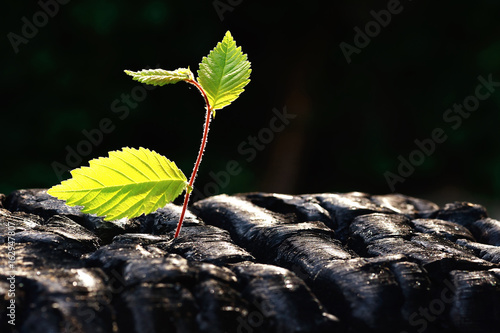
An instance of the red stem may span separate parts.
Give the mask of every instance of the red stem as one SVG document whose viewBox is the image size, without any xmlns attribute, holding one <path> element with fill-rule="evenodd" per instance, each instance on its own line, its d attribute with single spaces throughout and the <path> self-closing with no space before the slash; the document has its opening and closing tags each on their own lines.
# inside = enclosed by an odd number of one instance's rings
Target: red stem
<svg viewBox="0 0 500 333">
<path fill-rule="evenodd" d="M 192 188 L 198 171 L 199 166 L 201 162 L 206 145 L 211 118 L 212 110 L 209 103 L 208 98 L 204 90 L 198 82 L 194 80 L 186 80 L 186 82 L 190 83 L 196 86 L 203 96 L 205 100 L 207 110 L 205 123 L 202 141 L 200 147 L 197 159 L 194 166 L 190 179 L 189 183 L 189 187 L 186 191 L 183 205 L 181 214 L 174 237 L 177 238 L 180 232 L 189 200 Z"/>
</svg>

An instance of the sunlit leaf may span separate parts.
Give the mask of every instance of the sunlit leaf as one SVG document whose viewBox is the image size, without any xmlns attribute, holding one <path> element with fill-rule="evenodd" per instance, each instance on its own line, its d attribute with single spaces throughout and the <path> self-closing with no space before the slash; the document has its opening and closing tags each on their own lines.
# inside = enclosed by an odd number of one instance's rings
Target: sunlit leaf
<svg viewBox="0 0 500 333">
<path fill-rule="evenodd" d="M 228 30 L 221 42 L 209 53 L 209 55 L 203 58 L 198 71 L 198 81 L 207 94 L 211 108 L 215 111 L 228 105 L 232 102 L 244 91 L 244 87 L 250 82 L 249 77 L 251 72 L 250 63 L 247 59 L 247 55 L 242 53 L 241 47 L 237 47 L 235 41 Z"/>
<path fill-rule="evenodd" d="M 194 78 L 193 74 L 189 68 L 180 68 L 174 71 L 169 71 L 161 69 L 153 69 L 143 70 L 135 72 L 127 70 L 123 71 L 127 74 L 133 77 L 134 80 L 151 85 L 162 86 L 166 84 L 172 84 L 176 83 L 180 81 L 191 80 Z"/>
<path fill-rule="evenodd" d="M 107 221 L 119 219 L 125 217 L 131 218 L 144 214 L 150 213 L 172 201 L 184 191 L 188 186 L 186 177 L 173 162 L 153 151 L 143 148 L 136 149 L 127 147 L 119 151 L 109 151 L 109 157 L 93 159 L 89 163 L 90 167 L 84 167 L 70 171 L 73 177 L 47 190 L 49 194 L 65 201 L 69 206 L 84 206 L 82 212 L 95 214 L 99 216 L 104 216 Z"/>
</svg>

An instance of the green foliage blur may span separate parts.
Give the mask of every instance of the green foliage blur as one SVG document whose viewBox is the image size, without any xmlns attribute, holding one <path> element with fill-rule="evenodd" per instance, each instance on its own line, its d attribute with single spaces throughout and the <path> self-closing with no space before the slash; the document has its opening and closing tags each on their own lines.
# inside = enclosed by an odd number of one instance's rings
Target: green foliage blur
<svg viewBox="0 0 500 333">
<path fill-rule="evenodd" d="M 49 187 L 70 176 L 60 168 L 72 169 L 86 164 L 90 160 L 126 146 L 152 149 L 176 162 L 186 175 L 190 174 L 200 142 L 204 116 L 203 99 L 195 89 L 186 84 L 145 89 L 122 71 L 158 67 L 169 70 L 189 66 L 195 73 L 200 62 L 229 29 L 252 63 L 251 81 L 236 103 L 217 113 L 209 137 L 207 150 L 195 185 L 204 195 L 256 191 L 299 193 L 362 191 L 374 194 L 391 193 L 386 172 L 398 173 L 399 155 L 406 159 L 417 147 L 414 141 L 430 138 L 433 129 L 442 128 L 448 137 L 403 180 L 395 185 L 395 191 L 438 201 L 467 200 L 495 203 L 500 200 L 500 86 L 453 130 L 443 119 L 444 112 L 474 93 L 480 75 L 500 83 L 500 2 L 491 0 L 459 2 L 455 1 L 284 1 L 266 2 L 213 0 L 205 1 L 141 1 L 93 0 L 71 1 L 42 0 L 13 2 L 3 11 L 0 25 L 4 36 L 1 51 L 2 111 L 0 115 L 0 194 L 22 188 Z M 356 27 L 363 31 L 369 26 L 373 37 L 347 59 L 340 46 L 344 42 L 355 47 Z M 375 18 L 397 2 L 400 9 L 376 29 Z M 21 37 L 26 20 L 35 26 L 36 32 L 24 27 L 30 38 Z M 25 39 L 17 45 L 13 48 L 12 33 Z M 49 11 L 44 17 L 41 2 Z M 284 119 L 283 110 L 294 117 Z"/>
</svg>

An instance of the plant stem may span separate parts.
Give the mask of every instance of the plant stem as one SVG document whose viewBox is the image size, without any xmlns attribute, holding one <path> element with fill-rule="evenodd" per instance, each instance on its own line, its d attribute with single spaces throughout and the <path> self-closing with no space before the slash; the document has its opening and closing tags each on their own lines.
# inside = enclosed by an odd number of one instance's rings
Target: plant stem
<svg viewBox="0 0 500 333">
<path fill-rule="evenodd" d="M 183 205 L 181 214 L 174 237 L 177 238 L 180 232 L 185 215 L 191 192 L 198 170 L 199 166 L 201 162 L 206 145 L 210 123 L 212 116 L 212 110 L 209 103 L 208 98 L 205 91 L 197 81 L 193 80 L 186 80 L 186 82 L 190 83 L 196 86 L 203 96 L 204 97 L 207 111 L 203 135 L 197 159 L 194 166 L 190 179 L 189 183 L 189 187 L 186 191 Z"/>
</svg>

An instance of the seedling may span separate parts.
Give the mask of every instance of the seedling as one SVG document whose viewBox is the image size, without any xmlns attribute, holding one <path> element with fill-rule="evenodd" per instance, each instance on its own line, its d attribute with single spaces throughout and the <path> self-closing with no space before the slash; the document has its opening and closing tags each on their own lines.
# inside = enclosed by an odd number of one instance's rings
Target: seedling
<svg viewBox="0 0 500 333">
<path fill-rule="evenodd" d="M 194 76 L 189 68 L 181 68 L 171 71 L 160 69 L 144 70 L 136 72 L 125 70 L 135 80 L 143 83 L 160 86 L 184 81 L 195 86 L 203 96 L 206 106 L 206 116 L 202 140 L 196 161 L 189 181 L 176 164 L 158 153 L 141 147 L 138 149 L 126 147 L 121 150 L 108 152 L 109 157 L 102 157 L 89 161 L 89 167 L 85 166 L 71 171 L 72 177 L 49 189 L 48 194 L 63 200 L 70 206 L 83 206 L 82 212 L 104 216 L 105 221 L 136 217 L 142 214 L 148 214 L 164 206 L 185 191 L 184 201 L 181 214 L 174 237 L 179 235 L 195 179 L 205 150 L 210 123 L 216 112 L 232 103 L 244 91 L 244 87 L 248 84 L 251 71 L 247 55 L 242 53 L 241 47 L 237 47 L 229 31 L 228 31 L 221 42 L 199 63 L 198 78 L 194 80 Z"/>
</svg>

